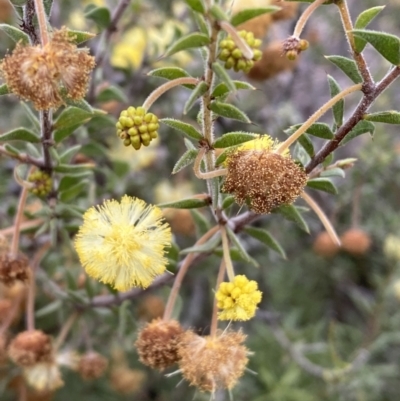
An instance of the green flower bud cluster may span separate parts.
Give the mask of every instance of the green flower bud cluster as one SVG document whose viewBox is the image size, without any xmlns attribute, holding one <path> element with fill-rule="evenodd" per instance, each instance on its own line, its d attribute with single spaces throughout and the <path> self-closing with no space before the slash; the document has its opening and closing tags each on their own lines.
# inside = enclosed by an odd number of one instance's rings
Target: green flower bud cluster
<svg viewBox="0 0 400 401">
<path fill-rule="evenodd" d="M 130 107 L 126 110 L 123 110 L 116 125 L 117 131 L 117 135 L 122 139 L 125 146 L 133 145 L 134 149 L 139 150 L 142 144 L 147 147 L 150 144 L 151 140 L 157 138 L 158 134 L 159 125 L 157 116 L 151 113 L 146 113 L 146 110 L 142 107 Z"/>
<path fill-rule="evenodd" d="M 30 192 L 38 196 L 43 197 L 49 194 L 52 188 L 52 179 L 46 172 L 39 170 L 37 170 L 29 175 L 28 180 L 30 182 L 34 184 L 32 188 L 29 189 Z"/>
<path fill-rule="evenodd" d="M 219 45 L 221 50 L 218 57 L 221 60 L 225 62 L 225 68 L 229 69 L 233 68 L 237 72 L 241 70 L 247 74 L 254 65 L 254 62 L 260 60 L 262 56 L 262 52 L 258 49 L 263 41 L 259 39 L 254 38 L 254 33 L 243 30 L 238 32 L 239 36 L 246 42 L 253 51 L 253 57 L 251 60 L 244 57 L 242 51 L 238 47 L 230 35 L 225 39 L 221 41 Z"/>
</svg>

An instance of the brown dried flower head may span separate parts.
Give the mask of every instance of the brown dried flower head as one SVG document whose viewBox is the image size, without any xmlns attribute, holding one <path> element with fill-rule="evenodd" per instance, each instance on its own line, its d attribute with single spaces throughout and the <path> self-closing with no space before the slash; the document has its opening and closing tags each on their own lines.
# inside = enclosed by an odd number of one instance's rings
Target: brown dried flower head
<svg viewBox="0 0 400 401">
<path fill-rule="evenodd" d="M 110 376 L 110 383 L 112 388 L 118 393 L 126 395 L 134 393 L 140 390 L 146 378 L 146 374 L 142 371 L 137 369 L 131 369 L 126 366 L 117 366 L 111 369 Z"/>
<path fill-rule="evenodd" d="M 27 257 L 23 254 L 13 255 L 7 252 L 7 253 L 0 254 L 0 282 L 8 286 L 14 285 L 16 281 L 20 281 L 25 282 L 29 279 L 30 273 L 29 262 Z"/>
<path fill-rule="evenodd" d="M 309 46 L 309 42 L 305 39 L 301 39 L 295 36 L 291 36 L 284 41 L 283 46 L 283 51 L 287 58 L 292 61 L 296 60 L 298 55 L 303 51 L 307 50 Z"/>
<path fill-rule="evenodd" d="M 249 208 L 255 212 L 261 214 L 267 214 L 280 205 L 293 203 L 301 193 L 307 181 L 307 176 L 303 169 L 301 168 L 292 160 L 287 151 L 283 155 L 273 152 L 277 144 L 268 136 L 264 135 L 239 147 L 229 155 L 226 161 L 227 175 L 222 190 L 224 192 L 233 194 L 236 202 L 240 205 L 248 204 Z"/>
<path fill-rule="evenodd" d="M 314 252 L 319 255 L 327 258 L 335 256 L 339 251 L 340 247 L 337 243 L 333 241 L 330 235 L 325 231 L 320 233 L 319 233 L 314 242 L 313 247 Z"/>
<path fill-rule="evenodd" d="M 76 100 L 82 99 L 86 92 L 90 74 L 95 64 L 94 57 L 90 56 L 86 49 L 78 49 L 66 28 L 54 32 L 51 41 L 43 47 L 25 45 L 18 43 L 12 54 L 6 56 L 0 66 L 9 89 L 23 99 L 32 101 L 37 110 L 57 108 L 63 104 L 61 93 L 64 89 L 67 97 Z"/>
<path fill-rule="evenodd" d="M 104 373 L 107 368 L 108 364 L 108 359 L 98 353 L 93 351 L 89 351 L 81 357 L 78 367 L 78 371 L 81 377 L 85 380 L 92 380 L 100 378 Z"/>
<path fill-rule="evenodd" d="M 54 358 L 51 338 L 41 331 L 37 330 L 25 331 L 18 334 L 11 342 L 9 346 L 8 353 L 11 360 L 17 365 L 23 367 L 31 367 L 34 365 L 41 363 L 48 363 L 52 362 Z"/>
<path fill-rule="evenodd" d="M 230 332 L 217 336 L 210 336 L 202 337 L 188 330 L 181 338 L 179 349 L 180 360 L 179 365 L 184 377 L 191 385 L 195 386 L 201 391 L 206 391 L 214 393 L 218 389 L 229 389 L 233 388 L 240 377 L 242 376 L 248 361 L 248 349 L 242 344 L 245 340 L 246 336 L 240 332 Z"/>
<path fill-rule="evenodd" d="M 168 321 L 164 321 L 160 319 L 156 319 L 149 323 L 141 330 L 135 343 L 140 361 L 144 364 L 158 370 L 163 370 L 176 363 L 179 359 L 177 347 L 180 341 L 180 337 L 185 332 L 178 322 L 174 320 Z"/>
<path fill-rule="evenodd" d="M 283 52 L 282 45 L 281 41 L 274 41 L 269 44 L 265 47 L 263 51 L 261 60 L 255 63 L 253 67 L 248 74 L 249 78 L 256 80 L 264 80 L 269 79 L 285 71 L 291 71 L 296 67 L 297 63 L 296 61 L 292 61 L 285 57 Z"/>
<path fill-rule="evenodd" d="M 347 252 L 355 256 L 360 256 L 365 254 L 369 249 L 371 245 L 372 241 L 370 235 L 363 230 L 357 228 L 353 228 L 346 231 L 340 238 L 342 244 L 342 248 Z"/>
</svg>

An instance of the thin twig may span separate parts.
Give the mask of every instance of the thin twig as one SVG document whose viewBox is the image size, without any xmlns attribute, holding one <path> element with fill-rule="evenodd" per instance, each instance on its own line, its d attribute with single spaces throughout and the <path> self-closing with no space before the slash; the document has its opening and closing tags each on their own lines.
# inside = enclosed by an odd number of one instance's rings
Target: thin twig
<svg viewBox="0 0 400 401">
<path fill-rule="evenodd" d="M 210 332 L 210 336 L 215 336 L 217 331 L 218 321 L 218 312 L 217 301 L 215 297 L 214 296 L 213 309 L 211 323 Z M 222 259 L 220 264 L 216 285 L 216 290 L 214 291 L 218 291 L 220 285 L 223 281 L 226 269 L 225 268 L 225 263 L 224 259 Z"/>
</svg>

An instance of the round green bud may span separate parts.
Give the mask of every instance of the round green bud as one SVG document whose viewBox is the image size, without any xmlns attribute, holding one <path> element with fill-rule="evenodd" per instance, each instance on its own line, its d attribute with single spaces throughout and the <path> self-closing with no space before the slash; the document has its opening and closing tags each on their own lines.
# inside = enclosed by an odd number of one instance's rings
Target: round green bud
<svg viewBox="0 0 400 401">
<path fill-rule="evenodd" d="M 253 43 L 252 47 L 256 48 L 260 47 L 262 43 L 261 39 L 254 39 L 254 43 Z"/>
<path fill-rule="evenodd" d="M 136 109 L 132 106 L 128 107 L 127 111 L 129 115 L 133 117 L 133 115 L 134 117 L 136 113 Z"/>
<path fill-rule="evenodd" d="M 232 53 L 231 53 L 234 58 L 236 59 L 240 59 L 243 55 L 241 50 L 237 48 L 235 50 L 234 49 Z"/>
<path fill-rule="evenodd" d="M 224 39 L 224 41 L 223 39 L 220 43 L 220 47 L 222 48 L 226 48 L 228 44 L 228 41 Z"/>
<path fill-rule="evenodd" d="M 143 116 L 146 114 L 146 110 L 142 107 L 138 107 L 136 110 L 136 115 Z"/>
<path fill-rule="evenodd" d="M 129 129 L 128 132 L 129 136 L 134 136 L 139 134 L 139 132 L 137 128 L 135 127 L 133 127 Z"/>
<path fill-rule="evenodd" d="M 143 120 L 144 119 L 140 116 L 136 116 L 135 115 L 134 120 L 135 125 L 139 126 L 140 125 L 142 124 Z"/>
<path fill-rule="evenodd" d="M 247 65 L 245 60 L 238 60 L 235 66 L 235 71 L 242 70 L 244 70 L 245 69 Z"/>
<path fill-rule="evenodd" d="M 146 123 L 150 123 L 152 119 L 153 114 L 152 113 L 148 113 L 144 116 L 144 120 Z"/>
<path fill-rule="evenodd" d="M 138 129 L 141 134 L 146 134 L 148 132 L 148 128 L 147 125 L 144 124 L 140 126 L 139 125 Z"/>
<path fill-rule="evenodd" d="M 123 110 L 120 114 L 120 117 L 128 117 L 128 113 L 127 110 Z"/>
<path fill-rule="evenodd" d="M 227 49 L 223 49 L 220 53 L 218 57 L 220 60 L 225 61 L 228 59 L 231 54 L 231 52 Z"/>
<path fill-rule="evenodd" d="M 131 137 L 131 145 L 137 150 L 139 150 L 141 146 L 141 138 L 138 136 L 134 136 L 136 137 Z"/>
<path fill-rule="evenodd" d="M 116 127 L 118 130 L 122 130 L 123 127 L 122 126 L 120 122 L 119 121 L 116 123 Z"/>
<path fill-rule="evenodd" d="M 150 123 L 149 125 L 148 123 L 147 129 L 148 127 L 148 132 L 153 132 L 157 130 L 157 124 Z"/>
<path fill-rule="evenodd" d="M 147 133 L 141 135 L 141 140 L 143 144 L 148 143 L 146 142 L 150 143 L 151 139 L 150 135 Z"/>
<path fill-rule="evenodd" d="M 126 146 L 130 146 L 131 144 L 131 139 L 124 139 L 123 144 Z"/>
<path fill-rule="evenodd" d="M 158 136 L 158 132 L 156 131 L 152 131 L 151 133 L 150 131 L 150 136 L 152 139 L 156 139 Z"/>
<path fill-rule="evenodd" d="M 257 49 L 256 49 L 254 50 L 253 51 L 253 60 L 258 61 L 262 58 L 262 51 Z"/>
</svg>

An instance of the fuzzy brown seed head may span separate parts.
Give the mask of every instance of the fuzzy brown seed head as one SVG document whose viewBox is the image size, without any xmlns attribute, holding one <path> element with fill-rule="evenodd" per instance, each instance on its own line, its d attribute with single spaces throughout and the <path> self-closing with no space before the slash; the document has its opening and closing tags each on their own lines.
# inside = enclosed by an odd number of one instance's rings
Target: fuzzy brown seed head
<svg viewBox="0 0 400 401">
<path fill-rule="evenodd" d="M 16 281 L 20 281 L 24 282 L 28 280 L 30 275 L 29 264 L 28 258 L 24 254 L 19 254 L 15 256 L 8 253 L 4 253 L 0 255 L 0 282 L 8 286 L 12 286 Z"/>
<path fill-rule="evenodd" d="M 82 356 L 79 362 L 78 371 L 81 377 L 85 380 L 92 380 L 100 378 L 104 373 L 107 368 L 108 364 L 108 360 L 103 356 L 96 352 L 90 351 L 83 355 Z"/>
<path fill-rule="evenodd" d="M 248 204 L 253 211 L 260 214 L 267 214 L 280 205 L 293 203 L 301 193 L 307 181 L 307 174 L 289 157 L 283 156 L 270 151 L 260 150 L 245 150 L 232 153 L 227 159 L 227 168 L 228 172 L 222 190 L 223 192 L 230 193 L 235 196 L 235 201 L 240 205 Z"/>
<path fill-rule="evenodd" d="M 37 330 L 26 331 L 19 333 L 11 342 L 8 351 L 10 359 L 17 365 L 26 368 L 41 363 L 49 363 L 53 361 L 53 351 L 51 338 L 41 331 Z"/>
<path fill-rule="evenodd" d="M 163 370 L 178 362 L 179 358 L 177 348 L 180 341 L 180 337 L 185 332 L 178 322 L 173 320 L 169 321 L 164 321 L 160 319 L 156 319 L 149 323 L 141 330 L 135 343 L 140 361 L 144 364 L 158 370 Z"/>
<path fill-rule="evenodd" d="M 188 330 L 181 338 L 179 345 L 180 367 L 183 377 L 192 385 L 196 387 L 201 391 L 206 391 L 214 393 L 218 389 L 232 389 L 243 373 L 248 361 L 248 349 L 242 344 L 246 336 L 240 332 L 229 332 L 216 337 L 202 337 Z"/>
<path fill-rule="evenodd" d="M 342 244 L 342 248 L 347 252 L 355 256 L 359 256 L 364 255 L 368 251 L 370 247 L 372 242 L 371 238 L 368 233 L 362 230 L 357 228 L 353 228 L 346 231 L 340 238 Z"/>
<path fill-rule="evenodd" d="M 331 236 L 325 231 L 320 233 L 319 233 L 314 242 L 313 247 L 314 252 L 319 255 L 323 257 L 329 258 L 334 256 L 339 252 L 340 248 L 338 244 L 332 240 Z"/>
<path fill-rule="evenodd" d="M 270 4 L 273 5 L 278 6 L 282 9 L 278 11 L 271 14 L 271 16 L 274 22 L 282 20 L 292 19 L 296 17 L 299 4 L 288 1 L 276 0 L 272 0 Z"/>
<path fill-rule="evenodd" d="M 160 297 L 155 295 L 148 295 L 142 298 L 144 299 L 140 303 L 138 309 L 138 314 L 141 319 L 149 322 L 155 319 L 162 317 L 165 308 L 165 304 L 164 300 Z"/>
<path fill-rule="evenodd" d="M 285 71 L 291 71 L 296 67 L 297 63 L 292 61 L 285 57 L 282 49 L 282 45 L 281 41 L 274 41 L 269 44 L 264 48 L 261 60 L 255 63 L 253 68 L 248 72 L 248 77 L 255 80 L 264 80 L 272 78 L 277 75 Z"/>
<path fill-rule="evenodd" d="M 110 375 L 110 383 L 112 388 L 118 393 L 126 395 L 134 393 L 140 390 L 146 378 L 146 374 L 142 371 L 137 369 L 131 369 L 126 366 L 122 366 L 118 367 L 115 367 L 111 370 Z"/>
<path fill-rule="evenodd" d="M 57 108 L 63 104 L 61 93 L 62 89 L 66 91 L 66 96 L 75 100 L 83 98 L 86 92 L 90 74 L 95 65 L 94 57 L 90 56 L 86 50 L 77 48 L 65 28 L 55 32 L 50 42 L 43 47 L 25 45 L 18 43 L 12 54 L 6 56 L 0 66 L 6 82 L 11 91 L 23 99 L 32 101 L 37 110 Z"/>
</svg>

